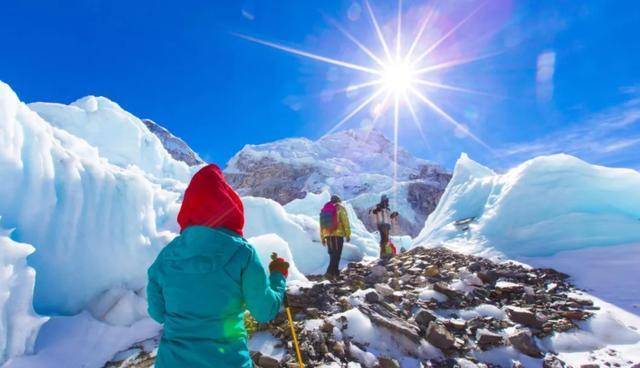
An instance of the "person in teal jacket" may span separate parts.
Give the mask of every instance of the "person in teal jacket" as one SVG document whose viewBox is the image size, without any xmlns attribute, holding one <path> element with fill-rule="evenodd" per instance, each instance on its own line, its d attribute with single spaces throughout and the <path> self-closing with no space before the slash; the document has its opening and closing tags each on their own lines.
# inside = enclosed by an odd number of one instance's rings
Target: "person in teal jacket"
<svg viewBox="0 0 640 368">
<path fill-rule="evenodd" d="M 256 251 L 242 236 L 244 221 L 243 207 L 239 197 L 226 182 L 219 168 L 214 165 L 208 165 L 195 174 L 186 191 L 178 217 L 182 232 L 162 250 L 148 271 L 147 299 L 149 315 L 164 326 L 155 364 L 155 368 L 253 367 L 247 346 L 247 334 L 242 317 L 247 309 L 258 322 L 268 322 L 277 315 L 283 302 L 285 291 L 285 281 L 288 271 L 288 263 L 279 258 L 271 262 L 269 276 L 258 259 Z"/>
</svg>

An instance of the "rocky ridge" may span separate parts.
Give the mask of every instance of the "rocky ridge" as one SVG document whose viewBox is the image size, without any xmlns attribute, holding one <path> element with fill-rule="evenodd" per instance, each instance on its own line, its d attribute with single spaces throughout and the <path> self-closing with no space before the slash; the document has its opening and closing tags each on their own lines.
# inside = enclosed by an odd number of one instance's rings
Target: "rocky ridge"
<svg viewBox="0 0 640 368">
<path fill-rule="evenodd" d="M 191 149 L 189 145 L 180 138 L 174 135 L 165 128 L 149 119 L 142 119 L 142 121 L 149 130 L 159 138 L 164 147 L 175 160 L 186 162 L 187 165 L 192 166 L 200 165 L 205 163 L 196 152 Z"/>
<path fill-rule="evenodd" d="M 418 247 L 386 261 L 350 263 L 338 279 L 329 282 L 318 276 L 309 276 L 310 282 L 290 285 L 287 296 L 293 314 L 304 361 L 307 367 L 400 367 L 402 359 L 411 359 L 424 367 L 490 367 L 495 366 L 482 360 L 477 353 L 508 346 L 519 352 L 524 359 L 536 359 L 542 367 L 560 367 L 567 366 L 551 351 L 546 351 L 538 342 L 544 337 L 578 329 L 577 322 L 590 318 L 597 309 L 590 300 L 577 298 L 574 293 L 576 289 L 567 281 L 568 276 L 551 269 L 530 269 L 514 263 L 495 263 L 487 259 L 460 254 L 443 248 L 424 248 Z M 297 367 L 288 324 L 282 312 L 272 323 L 257 326 L 259 331 L 269 331 L 277 340 L 285 352 L 280 359 L 256 351 L 251 354 L 257 367 Z M 133 347 L 130 354 L 121 355 L 106 367 L 148 367 L 153 359 L 154 352 L 145 342 Z M 369 322 L 383 343 L 362 340 L 362 336 L 354 336 L 349 327 L 355 315 Z M 523 366 L 514 360 L 513 367 Z"/>
</svg>

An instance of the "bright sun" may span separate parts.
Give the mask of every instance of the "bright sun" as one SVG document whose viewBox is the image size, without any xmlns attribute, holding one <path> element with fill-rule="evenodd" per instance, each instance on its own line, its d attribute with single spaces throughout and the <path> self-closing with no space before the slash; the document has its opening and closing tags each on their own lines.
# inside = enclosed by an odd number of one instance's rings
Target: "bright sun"
<svg viewBox="0 0 640 368">
<path fill-rule="evenodd" d="M 385 88 L 397 95 L 403 96 L 407 94 L 413 86 L 417 79 L 414 70 L 409 63 L 398 61 L 387 64 L 382 70 L 382 75 L 381 82 L 384 88 Z"/>
<path fill-rule="evenodd" d="M 244 39 L 293 54 L 368 74 L 372 77 L 364 82 L 347 86 L 341 91 L 348 92 L 363 89 L 373 89 L 370 93 L 338 122 L 327 134 L 334 132 L 368 106 L 375 106 L 373 126 L 390 106 L 393 113 L 394 141 L 394 191 L 397 174 L 398 144 L 398 131 L 400 123 L 399 110 L 401 106 L 408 110 L 422 138 L 427 142 L 413 105 L 415 101 L 427 107 L 445 121 L 453 126 L 457 132 L 461 132 L 471 139 L 490 150 L 489 146 L 445 111 L 433 100 L 429 92 L 438 89 L 466 93 L 485 95 L 489 94 L 443 83 L 438 80 L 444 79 L 438 73 L 447 69 L 500 54 L 495 53 L 457 58 L 437 63 L 429 63 L 435 58 L 426 58 L 432 53 L 476 14 L 480 11 L 487 2 L 485 1 L 459 22 L 439 37 L 436 41 L 423 48 L 422 37 L 429 23 L 437 12 L 431 9 L 421 21 L 409 48 L 403 49 L 402 36 L 402 0 L 398 0 L 398 9 L 395 27 L 394 44 L 389 44 L 385 38 L 379 23 L 368 0 L 363 0 L 381 47 L 377 53 L 371 50 L 345 29 L 336 20 L 328 19 L 331 23 L 371 59 L 371 65 L 364 65 L 329 57 L 241 34 L 234 34 Z"/>
</svg>

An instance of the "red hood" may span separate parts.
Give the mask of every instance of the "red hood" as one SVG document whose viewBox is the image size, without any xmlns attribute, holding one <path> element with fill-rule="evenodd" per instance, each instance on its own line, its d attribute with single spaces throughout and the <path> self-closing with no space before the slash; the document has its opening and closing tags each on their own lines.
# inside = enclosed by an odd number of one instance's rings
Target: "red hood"
<svg viewBox="0 0 640 368">
<path fill-rule="evenodd" d="M 238 195 L 225 180 L 221 170 L 215 164 L 209 164 L 195 174 L 185 192 L 184 199 L 177 219 L 182 231 L 187 227 L 197 225 L 215 228 L 224 227 L 243 236 L 244 216 L 243 205 Z"/>
</svg>

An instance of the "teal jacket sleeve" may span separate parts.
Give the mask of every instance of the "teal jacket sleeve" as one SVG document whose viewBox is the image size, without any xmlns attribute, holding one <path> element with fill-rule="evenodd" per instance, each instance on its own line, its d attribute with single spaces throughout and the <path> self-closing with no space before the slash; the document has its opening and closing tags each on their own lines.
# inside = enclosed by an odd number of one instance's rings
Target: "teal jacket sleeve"
<svg viewBox="0 0 640 368">
<path fill-rule="evenodd" d="M 165 309 L 165 303 L 163 293 L 158 278 L 158 259 L 148 270 L 147 300 L 148 302 L 148 313 L 153 319 L 159 323 L 164 323 Z"/>
<path fill-rule="evenodd" d="M 252 316 L 260 323 L 266 323 L 273 319 L 278 313 L 283 302 L 286 288 L 286 284 L 285 277 L 279 272 L 274 270 L 268 278 L 266 272 L 259 260 L 255 250 L 252 246 L 251 254 L 247 265 L 243 272 L 242 279 L 242 289 L 245 303 Z"/>
</svg>

